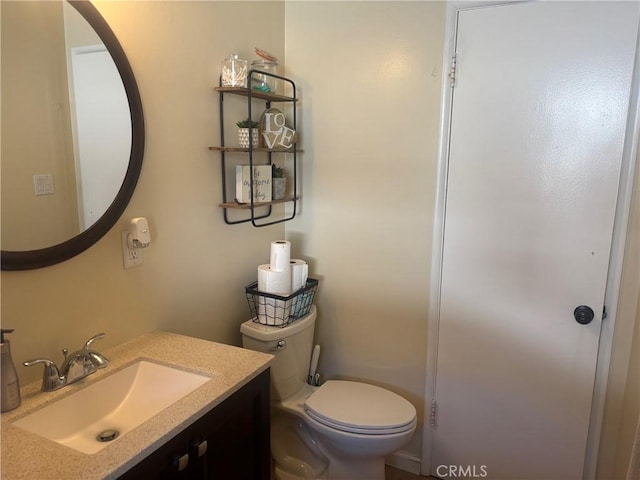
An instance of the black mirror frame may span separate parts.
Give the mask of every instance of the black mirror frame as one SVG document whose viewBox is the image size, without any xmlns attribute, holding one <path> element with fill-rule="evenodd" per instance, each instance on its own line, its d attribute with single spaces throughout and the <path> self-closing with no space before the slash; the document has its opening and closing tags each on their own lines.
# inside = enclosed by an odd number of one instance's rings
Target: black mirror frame
<svg viewBox="0 0 640 480">
<path fill-rule="evenodd" d="M 111 205 L 96 223 L 76 236 L 62 243 L 38 250 L 24 251 L 1 251 L 1 270 L 27 270 L 45 267 L 65 261 L 81 253 L 96 243 L 116 224 L 126 208 L 134 192 L 142 168 L 145 139 L 145 131 L 142 104 L 137 84 L 132 70 L 124 51 L 110 27 L 95 7 L 88 0 L 68 0 L 94 29 L 111 55 L 122 79 L 129 104 L 132 126 L 132 140 L 130 160 L 123 183 Z"/>
</svg>

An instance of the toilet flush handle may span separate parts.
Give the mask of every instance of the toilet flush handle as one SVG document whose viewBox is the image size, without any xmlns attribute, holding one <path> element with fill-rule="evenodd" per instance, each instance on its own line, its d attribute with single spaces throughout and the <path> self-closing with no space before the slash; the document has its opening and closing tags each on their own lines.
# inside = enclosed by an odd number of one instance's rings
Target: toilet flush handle
<svg viewBox="0 0 640 480">
<path fill-rule="evenodd" d="M 285 340 L 281 339 L 282 340 L 278 340 L 275 347 L 271 348 L 269 351 L 273 352 L 277 352 L 285 349 L 287 345 Z"/>
</svg>

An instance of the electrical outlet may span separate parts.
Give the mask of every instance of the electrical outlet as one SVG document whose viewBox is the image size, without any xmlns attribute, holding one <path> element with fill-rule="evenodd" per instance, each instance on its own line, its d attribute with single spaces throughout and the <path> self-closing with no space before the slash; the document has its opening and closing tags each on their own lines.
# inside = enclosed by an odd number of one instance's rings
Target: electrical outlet
<svg viewBox="0 0 640 480">
<path fill-rule="evenodd" d="M 143 263 L 142 252 L 142 248 L 129 248 L 127 239 L 129 232 L 125 231 L 126 232 L 122 232 L 122 245 L 123 261 L 124 269 L 132 268 L 140 265 Z"/>
</svg>

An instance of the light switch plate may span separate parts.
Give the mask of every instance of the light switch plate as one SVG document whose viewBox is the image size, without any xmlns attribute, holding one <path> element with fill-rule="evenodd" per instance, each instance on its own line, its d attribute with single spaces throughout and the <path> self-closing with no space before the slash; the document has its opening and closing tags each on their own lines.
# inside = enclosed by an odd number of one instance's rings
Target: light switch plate
<svg viewBox="0 0 640 480">
<path fill-rule="evenodd" d="M 34 187 L 34 194 L 37 196 L 47 195 L 51 195 L 55 193 L 54 191 L 53 174 L 37 174 L 33 175 Z"/>
</svg>

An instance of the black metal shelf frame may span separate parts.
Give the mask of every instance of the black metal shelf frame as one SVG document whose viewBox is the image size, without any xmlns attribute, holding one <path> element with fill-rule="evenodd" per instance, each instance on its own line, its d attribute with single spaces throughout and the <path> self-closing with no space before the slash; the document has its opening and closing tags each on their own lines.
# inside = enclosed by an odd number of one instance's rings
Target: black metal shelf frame
<svg viewBox="0 0 640 480">
<path fill-rule="evenodd" d="M 230 203 L 227 194 L 225 141 L 224 124 L 224 94 L 233 94 L 247 97 L 247 106 L 248 118 L 252 119 L 253 99 L 261 99 L 266 101 L 266 109 L 271 108 L 271 102 L 284 102 L 292 104 L 293 115 L 291 128 L 297 132 L 297 95 L 295 82 L 288 78 L 271 73 L 252 69 L 248 73 L 247 82 L 248 88 L 228 89 L 219 88 L 219 107 L 221 159 L 222 188 L 223 204 Z M 258 222 L 271 216 L 272 212 L 272 206 L 268 204 L 257 205 L 253 198 L 254 180 L 253 176 L 254 154 L 253 141 L 249 140 L 248 156 L 250 169 L 250 217 L 237 220 L 230 219 L 228 213 L 229 207 L 222 206 L 225 223 L 230 225 L 251 222 L 254 227 L 263 227 L 292 220 L 296 216 L 298 196 L 297 185 L 297 144 L 293 144 L 290 151 L 283 152 L 270 150 L 266 151 L 268 158 L 268 164 L 272 166 L 272 153 L 288 153 L 293 155 L 293 197 L 285 203 L 293 203 L 291 214 L 280 219 L 271 221 Z M 287 96 L 255 92 L 250 88 L 254 75 L 268 76 L 282 81 L 291 86 L 292 96 Z M 256 214 L 256 208 L 267 208 L 266 214 Z M 252 138 L 254 126 L 249 125 L 249 138 Z"/>
</svg>

